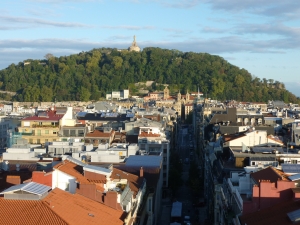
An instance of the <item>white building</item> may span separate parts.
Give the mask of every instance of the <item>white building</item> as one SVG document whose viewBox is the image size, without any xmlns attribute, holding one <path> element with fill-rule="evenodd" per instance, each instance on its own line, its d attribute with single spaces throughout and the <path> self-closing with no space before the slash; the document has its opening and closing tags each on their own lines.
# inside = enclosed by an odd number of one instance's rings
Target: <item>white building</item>
<svg viewBox="0 0 300 225">
<path fill-rule="evenodd" d="M 133 143 L 129 145 L 125 144 L 115 144 L 110 147 L 107 143 L 105 144 L 99 144 L 97 149 L 94 151 L 86 151 L 76 152 L 72 153 L 72 157 L 76 159 L 81 161 L 92 162 L 113 163 L 117 163 L 124 162 L 125 158 L 127 158 L 131 155 L 136 155 L 139 149 L 138 145 Z"/>
<path fill-rule="evenodd" d="M 106 94 L 106 100 L 113 100 L 128 99 L 129 97 L 129 90 L 127 89 L 119 91 L 113 91 L 110 93 Z"/>
<path fill-rule="evenodd" d="M 167 141 L 165 134 L 161 132 L 159 128 L 157 127 L 139 127 L 138 143 L 141 155 L 161 155 L 163 158 L 163 185 L 164 187 L 168 187 L 169 168 L 170 158 L 170 143 L 168 139 Z"/>
<path fill-rule="evenodd" d="M 267 136 L 267 131 L 257 130 L 252 130 L 254 131 L 247 132 L 241 135 L 235 137 L 233 136 L 227 138 L 226 136 L 225 141 L 223 145 L 224 147 L 241 146 L 246 145 L 244 146 L 251 147 L 255 146 L 272 145 L 278 145 L 282 146 L 283 145 L 282 141 L 279 140 L 272 136 Z"/>
<path fill-rule="evenodd" d="M 58 141 L 54 142 L 50 142 L 48 146 L 48 153 L 53 156 L 62 155 L 66 154 L 67 153 L 75 153 L 83 151 L 90 151 L 93 149 L 93 145 L 92 144 L 88 144 L 86 145 L 82 142 L 64 141 Z"/>
</svg>

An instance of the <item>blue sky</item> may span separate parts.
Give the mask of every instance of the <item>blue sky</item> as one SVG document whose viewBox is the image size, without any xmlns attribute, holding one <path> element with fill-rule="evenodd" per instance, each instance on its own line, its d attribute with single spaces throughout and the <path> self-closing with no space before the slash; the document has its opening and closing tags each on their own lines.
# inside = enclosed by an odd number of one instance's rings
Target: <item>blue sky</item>
<svg viewBox="0 0 300 225">
<path fill-rule="evenodd" d="M 283 82 L 288 90 L 300 97 L 300 68 L 299 64 L 300 54 L 300 1 L 294 0 L 281 1 L 277 0 L 14 0 L 0 2 L 0 69 L 6 68 L 12 63 L 17 63 L 26 59 L 43 59 L 47 53 L 51 53 L 57 57 L 87 51 L 96 48 L 107 47 L 126 48 L 130 46 L 135 34 L 139 47 L 158 47 L 183 51 L 205 52 L 222 57 L 238 67 L 246 69 L 254 76 Z"/>
</svg>

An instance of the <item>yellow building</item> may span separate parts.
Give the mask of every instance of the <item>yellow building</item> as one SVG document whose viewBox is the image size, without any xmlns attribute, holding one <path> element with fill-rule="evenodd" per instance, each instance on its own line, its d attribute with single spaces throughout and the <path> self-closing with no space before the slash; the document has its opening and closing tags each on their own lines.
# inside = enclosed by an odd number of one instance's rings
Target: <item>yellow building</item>
<svg viewBox="0 0 300 225">
<path fill-rule="evenodd" d="M 67 108 L 59 110 L 55 109 L 39 112 L 36 115 L 25 118 L 21 120 L 21 125 L 18 129 L 24 139 L 28 140 L 28 143 L 35 144 L 44 144 L 47 142 L 60 141 L 59 134 L 60 128 L 64 125 L 63 118 L 66 114 L 71 114 L 67 112 Z M 67 107 L 70 108 L 72 107 Z"/>
</svg>

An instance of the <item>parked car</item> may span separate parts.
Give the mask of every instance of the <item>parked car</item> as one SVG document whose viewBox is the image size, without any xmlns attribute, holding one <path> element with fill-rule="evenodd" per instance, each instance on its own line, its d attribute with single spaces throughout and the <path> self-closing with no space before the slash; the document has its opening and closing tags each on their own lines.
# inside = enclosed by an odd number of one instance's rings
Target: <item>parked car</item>
<svg viewBox="0 0 300 225">
<path fill-rule="evenodd" d="M 184 224 L 187 225 L 191 225 L 190 218 L 190 216 L 184 216 Z"/>
</svg>

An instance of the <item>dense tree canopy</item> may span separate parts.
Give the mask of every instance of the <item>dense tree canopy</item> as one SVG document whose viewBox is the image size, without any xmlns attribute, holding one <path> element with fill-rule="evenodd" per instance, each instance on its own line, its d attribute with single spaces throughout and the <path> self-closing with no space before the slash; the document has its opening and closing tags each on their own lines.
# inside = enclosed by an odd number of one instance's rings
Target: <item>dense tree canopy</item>
<svg viewBox="0 0 300 225">
<path fill-rule="evenodd" d="M 298 102 L 297 97 L 287 91 L 282 83 L 272 80 L 260 79 L 251 75 L 250 73 L 231 64 L 222 58 L 205 53 L 183 52 L 149 47 L 140 52 L 119 51 L 115 49 L 103 48 L 68 56 L 55 57 L 49 53 L 45 55 L 46 60 L 24 60 L 28 63 L 12 64 L 7 68 L 0 71 L 0 89 L 6 91 L 13 91 L 18 93 L 13 100 L 22 101 L 59 101 L 80 100 L 84 101 L 91 100 L 98 100 L 110 91 L 129 88 L 131 93 L 136 95 L 138 90 L 132 83 L 152 80 L 156 83 L 150 88 L 160 90 L 163 86 L 158 84 L 169 84 L 171 93 L 191 91 L 197 91 L 198 87 L 208 97 L 224 100 L 233 99 L 243 101 L 252 101 L 282 100 L 286 102 Z"/>
</svg>

